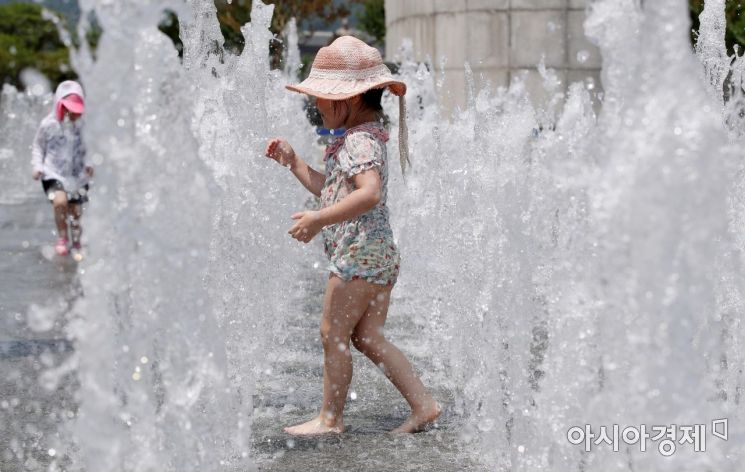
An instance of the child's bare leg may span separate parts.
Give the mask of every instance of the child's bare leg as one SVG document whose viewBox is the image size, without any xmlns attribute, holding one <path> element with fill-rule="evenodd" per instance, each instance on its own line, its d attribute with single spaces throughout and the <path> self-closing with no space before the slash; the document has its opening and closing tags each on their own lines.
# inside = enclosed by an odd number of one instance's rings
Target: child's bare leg
<svg viewBox="0 0 745 472">
<path fill-rule="evenodd" d="M 355 347 L 383 370 L 388 378 L 401 393 L 410 405 L 412 412 L 409 418 L 401 425 L 391 432 L 410 433 L 419 431 L 439 417 L 441 411 L 439 405 L 427 391 L 411 365 L 402 352 L 384 337 L 383 330 L 387 315 L 390 299 L 391 287 L 381 286 L 376 296 L 371 302 L 367 310 L 353 331 L 352 341 Z"/>
<path fill-rule="evenodd" d="M 54 210 L 55 222 L 57 229 L 59 238 L 68 239 L 67 217 L 68 211 L 68 202 L 66 192 L 57 190 L 54 194 L 54 197 L 52 201 Z"/>
<path fill-rule="evenodd" d="M 324 350 L 323 402 L 319 416 L 305 423 L 284 429 L 287 433 L 298 435 L 311 435 L 329 433 L 340 433 L 344 431 L 343 412 L 347 393 L 352 376 L 352 361 L 349 343 L 353 329 L 365 311 L 374 295 L 373 285 L 363 280 L 356 280 L 345 282 L 336 276 L 330 276 L 327 286 L 321 323 L 321 338 Z"/>
<path fill-rule="evenodd" d="M 81 240 L 82 232 L 81 222 L 82 214 L 82 204 L 69 204 L 68 207 L 71 214 L 72 218 L 70 222 L 70 229 L 72 241 L 73 244 L 79 244 Z"/>
</svg>

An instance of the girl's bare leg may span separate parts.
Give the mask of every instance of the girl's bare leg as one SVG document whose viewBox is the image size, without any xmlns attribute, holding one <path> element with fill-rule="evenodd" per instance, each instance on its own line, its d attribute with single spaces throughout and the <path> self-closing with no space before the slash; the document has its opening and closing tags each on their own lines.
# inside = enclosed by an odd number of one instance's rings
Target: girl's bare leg
<svg viewBox="0 0 745 472">
<path fill-rule="evenodd" d="M 324 350 L 323 402 L 319 416 L 303 424 L 285 428 L 286 432 L 296 435 L 312 435 L 328 433 L 340 433 L 344 431 L 343 412 L 347 393 L 352 376 L 352 361 L 349 343 L 353 330 L 376 294 L 376 286 L 363 280 L 354 280 L 347 282 L 332 274 L 328 280 L 321 323 L 321 339 Z"/>
<path fill-rule="evenodd" d="M 391 432 L 398 433 L 412 433 L 422 430 L 425 426 L 438 418 L 441 412 L 439 405 L 427 391 L 411 365 L 402 352 L 384 337 L 383 330 L 387 315 L 392 287 L 381 287 L 354 329 L 352 340 L 355 347 L 373 362 L 380 367 L 388 378 L 406 399 L 412 410 L 410 417 L 401 425 Z"/>
<path fill-rule="evenodd" d="M 69 208 L 72 218 L 70 224 L 70 229 L 72 241 L 73 244 L 80 243 L 82 234 L 81 220 L 82 216 L 82 204 L 70 204 Z"/>
<path fill-rule="evenodd" d="M 54 197 L 52 201 L 53 205 L 55 220 L 59 238 L 63 238 L 69 241 L 67 224 L 68 202 L 66 192 L 57 190 L 54 194 Z"/>
</svg>

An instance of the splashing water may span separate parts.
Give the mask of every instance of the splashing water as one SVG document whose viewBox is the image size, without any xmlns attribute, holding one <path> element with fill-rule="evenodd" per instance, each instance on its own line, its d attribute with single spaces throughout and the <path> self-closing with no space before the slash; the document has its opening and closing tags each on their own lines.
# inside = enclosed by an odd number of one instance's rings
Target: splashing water
<svg viewBox="0 0 745 472">
<path fill-rule="evenodd" d="M 726 24 L 724 0 L 709 0 L 704 3 L 704 8 L 700 16 L 701 22 L 696 43 L 696 52 L 703 65 L 708 81 L 711 86 L 712 95 L 722 106 L 723 100 L 722 93 L 725 81 L 730 71 L 729 59 L 724 41 L 726 30 Z"/>
<path fill-rule="evenodd" d="M 33 140 L 39 122 L 46 114 L 51 106 L 52 100 L 50 96 L 40 96 L 19 93 L 12 87 L 4 84 L 0 98 L 0 134 L 3 138 L 0 147 L 0 171 L 3 175 L 3 190 L 0 194 L 0 204 L 6 205 L 16 203 L 28 199 L 32 193 L 31 187 L 28 183 L 30 171 L 28 166 L 20 165 L 17 154 L 20 150 L 26 156 L 30 156 L 30 144 Z M 34 188 L 33 192 L 38 192 L 38 188 Z"/>
<path fill-rule="evenodd" d="M 77 65 L 87 86 L 89 104 L 106 104 L 100 111 L 91 110 L 88 129 L 90 152 L 102 155 L 105 162 L 95 192 L 109 204 L 92 208 L 89 218 L 91 238 L 96 241 L 82 282 L 89 287 L 77 310 L 81 317 L 70 332 L 77 341 L 81 387 L 80 419 L 74 426 L 81 454 L 89 470 L 159 470 L 165 463 L 173 470 L 190 470 L 198 464 L 207 470 L 246 459 L 254 373 L 261 368 L 260 356 L 279 336 L 286 295 L 296 277 L 290 264 L 279 274 L 271 270 L 279 260 L 294 260 L 301 253 L 280 235 L 295 202 L 301 200 L 299 190 L 282 191 L 290 187 L 287 173 L 267 165 L 262 157 L 264 142 L 269 134 L 281 134 L 300 142 L 311 142 L 302 115 L 281 112 L 301 105 L 282 91 L 280 75 L 269 70 L 266 48 L 271 36 L 268 30 L 272 9 L 257 2 L 252 14 L 253 22 L 244 28 L 245 52 L 239 57 L 226 55 L 212 4 L 144 6 L 134 2 L 92 2 L 105 32 L 97 51 L 98 61 Z M 156 29 L 161 10 L 169 6 L 180 14 L 184 53 L 182 66 L 169 40 Z M 138 361 L 143 355 L 154 360 L 144 366 Z"/>
<path fill-rule="evenodd" d="M 410 42 L 401 49 L 399 73 L 408 86 L 410 144 L 413 168 L 405 184 L 398 174 L 391 177 L 390 206 L 404 264 L 389 318 L 409 318 L 420 331 L 420 341 L 433 369 L 424 378 L 435 389 L 453 394 L 451 428 L 458 431 L 460 447 L 490 470 L 730 470 L 744 452 L 740 398 L 744 350 L 742 258 L 745 239 L 736 231 L 745 213 L 735 126 L 722 125 L 722 109 L 736 106 L 717 98 L 728 74 L 737 75 L 742 61 L 727 62 L 718 33 L 701 37 L 697 58 L 690 52 L 685 1 L 598 0 L 591 5 L 584 27 L 603 53 L 603 106 L 597 117 L 586 86 L 572 83 L 560 108 L 558 94 L 542 108 L 533 108 L 519 82 L 508 89 L 471 89 L 467 107 L 449 120 L 436 103 L 440 90 L 428 66 L 413 62 Z M 319 154 L 299 97 L 283 90 L 300 61 L 291 46 L 285 73 L 270 70 L 267 56 L 272 8 L 255 1 L 242 56 L 226 54 L 212 3 L 84 1 L 81 8 L 95 11 L 104 30 L 94 62 L 83 48 L 74 61 L 88 92 L 87 143 L 99 167 L 85 224 L 91 250 L 79 273 L 84 292 L 69 316 L 68 336 L 76 342 L 73 363 L 80 382 L 78 413 L 65 423 L 70 439 L 54 444 L 55 454 L 86 470 L 242 470 L 249 467 L 251 425 L 257 381 L 271 365 L 271 353 L 288 342 L 286 316 L 303 293 L 303 278 L 324 276 L 311 268 L 319 247 L 298 248 L 285 234 L 289 218 L 306 199 L 290 173 L 262 157 L 267 137 L 284 136 L 310 161 Z M 730 420 L 730 441 L 709 442 L 706 453 L 695 454 L 688 444 L 667 459 L 653 449 L 594 447 L 591 453 L 566 441 L 571 426 L 707 423 L 723 416 Z M 182 23 L 183 64 L 169 40 L 155 28 L 164 7 L 176 11 Z M 707 3 L 701 34 L 716 30 L 722 2 Z M 9 129 L 9 114 L 32 115 L 23 99 L 8 105 L 5 91 L 2 130 Z M 5 133 L 4 149 L 24 150 L 22 134 Z M 398 112 L 392 96 L 383 103 L 395 127 Z M 298 38 L 293 23 L 287 37 Z"/>
<path fill-rule="evenodd" d="M 631 449 L 621 453 L 597 447 L 590 453 L 568 443 L 565 432 L 573 425 L 635 425 L 704 423 L 720 417 L 740 418 L 739 395 L 742 383 L 741 266 L 736 230 L 743 206 L 730 208 L 730 199 L 738 195 L 740 161 L 717 117 L 718 104 L 710 98 L 688 44 L 685 2 L 650 2 L 642 9 L 638 2 L 609 0 L 592 3 L 585 27 L 603 53 L 605 101 L 596 121 L 587 91 L 573 83 L 555 128 L 532 133 L 543 124 L 545 113 L 531 108 L 516 90 L 476 93 L 466 109 L 450 124 L 423 110 L 411 117 L 412 148 L 417 164 L 406 198 L 393 212 L 399 219 L 404 271 L 399 290 L 408 300 L 395 309 L 431 320 L 430 337 L 445 340 L 432 348 L 462 391 L 460 408 L 472 420 L 463 427 L 464 437 L 476 441 L 486 462 L 500 470 L 676 470 L 687 464 L 722 468 L 743 451 L 742 431 L 734 442 L 717 444 L 704 455 L 680 448 L 672 458 Z M 417 93 L 432 86 L 432 78 L 412 64 L 402 72 Z"/>
</svg>

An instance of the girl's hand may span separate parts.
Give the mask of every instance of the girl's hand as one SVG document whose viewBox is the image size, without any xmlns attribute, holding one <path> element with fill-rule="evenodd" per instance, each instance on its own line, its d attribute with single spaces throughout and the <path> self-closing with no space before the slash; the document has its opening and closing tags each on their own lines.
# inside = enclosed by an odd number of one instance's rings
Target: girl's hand
<svg viewBox="0 0 745 472">
<path fill-rule="evenodd" d="M 293 149 L 288 142 L 280 138 L 275 138 L 270 140 L 265 151 L 266 156 L 276 161 L 283 166 L 288 167 L 292 167 L 294 164 L 296 159 L 296 155 Z"/>
<path fill-rule="evenodd" d="M 88 177 L 93 177 L 94 173 L 94 168 L 91 166 L 86 166 L 85 168 L 85 172 Z"/>
<path fill-rule="evenodd" d="M 321 230 L 323 228 L 318 211 L 305 211 L 291 215 L 292 219 L 299 220 L 290 229 L 288 232 L 294 239 L 306 243 L 310 242 Z"/>
<path fill-rule="evenodd" d="M 41 178 L 42 174 L 42 172 L 38 170 L 37 170 L 33 172 L 32 176 L 34 180 L 38 180 Z"/>
</svg>

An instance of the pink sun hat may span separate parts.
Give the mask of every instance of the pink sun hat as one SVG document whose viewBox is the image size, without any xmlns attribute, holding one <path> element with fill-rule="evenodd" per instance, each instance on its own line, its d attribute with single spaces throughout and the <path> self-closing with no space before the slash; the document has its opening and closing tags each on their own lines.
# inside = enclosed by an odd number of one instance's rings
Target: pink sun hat
<svg viewBox="0 0 745 472">
<path fill-rule="evenodd" d="M 309 76 L 299 84 L 285 85 L 289 90 L 328 100 L 343 100 L 363 93 L 372 89 L 387 88 L 395 95 L 399 97 L 399 146 L 402 172 L 405 172 L 406 164 L 409 163 L 406 118 L 405 96 L 407 87 L 405 83 L 394 78 L 390 70 L 383 61 L 379 50 L 352 36 L 341 36 L 327 46 L 320 49 L 313 62 Z"/>
<path fill-rule="evenodd" d="M 81 85 L 74 81 L 63 81 L 57 88 L 55 94 L 55 114 L 58 121 L 64 120 L 64 111 L 67 110 L 72 113 L 79 114 L 83 114 L 85 110 L 84 94 Z"/>
<path fill-rule="evenodd" d="M 406 86 L 404 82 L 394 79 L 389 69 L 384 63 L 379 51 L 375 48 L 352 36 L 341 36 L 327 46 L 320 49 L 313 62 L 309 76 L 299 84 L 285 86 L 290 90 L 330 100 L 342 100 L 365 92 L 371 89 L 388 87 L 394 95 L 401 96 L 406 93 Z"/>
</svg>

